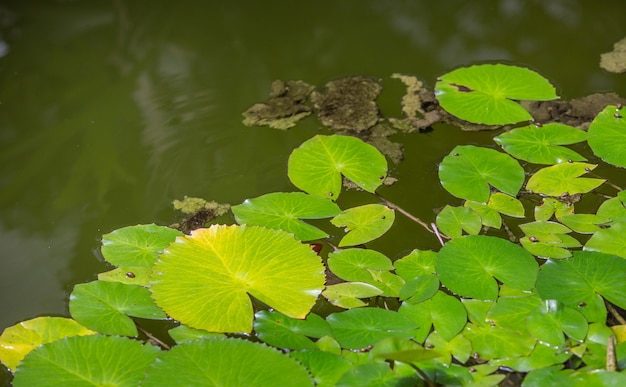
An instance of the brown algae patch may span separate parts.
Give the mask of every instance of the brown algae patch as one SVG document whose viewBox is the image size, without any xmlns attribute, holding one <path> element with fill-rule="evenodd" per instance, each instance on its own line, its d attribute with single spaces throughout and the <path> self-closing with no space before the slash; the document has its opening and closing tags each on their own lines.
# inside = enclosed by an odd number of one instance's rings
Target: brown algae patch
<svg viewBox="0 0 626 387">
<path fill-rule="evenodd" d="M 243 113 L 244 118 L 243 124 L 247 126 L 267 126 L 278 129 L 285 130 L 294 126 L 301 119 L 307 116 L 311 113 L 311 107 L 306 104 L 307 99 L 314 87 L 302 81 L 288 81 L 276 80 L 272 83 L 269 98 L 264 102 L 255 104 Z"/>
<path fill-rule="evenodd" d="M 605 70 L 614 73 L 622 73 L 626 72 L 626 38 L 622 39 L 614 44 L 613 51 L 606 53 L 601 54 L 600 63 L 600 67 Z"/>
</svg>

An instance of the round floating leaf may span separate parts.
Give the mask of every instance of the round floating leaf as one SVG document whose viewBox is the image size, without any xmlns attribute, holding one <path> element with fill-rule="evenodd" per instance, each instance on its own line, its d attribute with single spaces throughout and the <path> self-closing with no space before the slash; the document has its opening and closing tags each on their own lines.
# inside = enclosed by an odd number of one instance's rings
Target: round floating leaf
<svg viewBox="0 0 626 387">
<path fill-rule="evenodd" d="M 487 204 L 489 208 L 499 212 L 500 213 L 513 217 L 520 218 L 524 218 L 524 209 L 523 205 L 519 200 L 514 197 L 501 193 L 496 192 L 491 195 Z"/>
<path fill-rule="evenodd" d="M 499 190 L 510 195 L 515 196 L 521 188 L 525 178 L 524 170 L 515 159 L 505 154 L 492 149 L 467 145 L 455 147 L 449 155 L 445 157 L 439 166 L 439 178 L 443 187 L 454 196 L 486 204 L 490 196 L 490 185 Z"/>
<path fill-rule="evenodd" d="M 563 332 L 577 341 L 582 342 L 587 334 L 588 325 L 587 321 L 581 313 L 576 310 L 566 306 L 556 300 L 545 300 L 544 303 L 532 311 L 526 318 L 526 322 L 529 332 L 539 341 L 550 344 L 554 346 L 562 346 L 565 342 L 565 338 Z"/>
<path fill-rule="evenodd" d="M 573 355 L 568 351 L 564 352 L 561 348 L 557 348 L 538 342 L 529 356 L 525 356 L 514 358 L 492 359 L 489 364 L 506 366 L 519 372 L 527 372 L 557 364 L 561 365 Z M 542 383 L 538 384 L 533 384 L 527 385 L 532 387 L 543 386 L 564 386 L 568 385 L 567 383 L 551 382 L 546 380 Z M 525 377 L 523 386 L 527 386 L 526 379 Z"/>
<path fill-rule="evenodd" d="M 352 246 L 362 244 L 378 238 L 390 229 L 395 219 L 395 212 L 391 209 L 383 205 L 377 204 L 370 204 L 351 208 L 334 217 L 330 222 L 338 227 L 345 227 L 346 234 L 339 243 L 339 247 L 348 246 Z"/>
<path fill-rule="evenodd" d="M 581 311 L 589 321 L 598 321 L 589 316 L 587 310 L 597 302 L 596 297 L 600 295 L 612 303 L 622 308 L 626 308 L 626 264 L 626 260 L 617 256 L 595 252 L 583 251 L 576 251 L 570 259 L 554 261 L 550 260 L 542 266 L 537 279 L 537 290 L 540 297 L 545 300 L 550 299 L 558 300 L 569 306 Z"/>
<path fill-rule="evenodd" d="M 442 284 L 452 291 L 462 296 L 494 301 L 498 295 L 498 285 L 497 280 L 514 288 L 525 290 L 529 290 L 534 287 L 538 266 L 533 256 L 521 247 L 501 238 L 486 236 L 466 236 L 448 241 L 441 249 L 438 255 L 436 265 Z"/>
<path fill-rule="evenodd" d="M 311 314 L 304 320 L 293 319 L 275 311 L 263 311 L 256 312 L 254 324 L 254 329 L 257 334 L 258 338 L 266 343 L 276 347 L 295 350 L 302 349 L 316 349 L 315 344 L 307 337 L 319 338 L 331 334 L 330 327 L 324 319 L 315 314 Z"/>
<path fill-rule="evenodd" d="M 316 386 L 328 387 L 335 386 L 337 381 L 349 370 L 353 368 L 352 362 L 336 354 L 323 351 L 297 351 L 288 353 L 290 357 L 295 359 L 301 364 L 307 368 L 314 377 L 314 381 Z"/>
<path fill-rule="evenodd" d="M 440 104 L 445 110 L 461 119 L 471 122 L 493 125 L 503 125 L 532 119 L 531 115 L 520 105 L 512 100 L 552 100 L 558 98 L 552 85 L 544 78 L 535 72 L 525 68 L 496 64 L 485 64 L 458 69 L 441 76 L 435 86 L 435 94 Z"/>
<path fill-rule="evenodd" d="M 457 298 L 438 291 L 433 297 L 422 303 L 416 304 L 403 303 L 399 312 L 414 321 L 421 331 L 429 332 L 431 326 L 435 325 L 435 330 L 446 340 L 450 340 L 462 330 L 467 321 L 467 313 L 462 303 Z"/>
<path fill-rule="evenodd" d="M 68 318 L 54 317 L 40 317 L 21 322 L 5 329 L 0 337 L 0 362 L 13 372 L 22 359 L 35 348 L 42 344 L 46 344 L 67 337 L 79 335 L 91 335 L 97 333 L 84 327 L 74 320 Z"/>
<path fill-rule="evenodd" d="M 373 192 L 380 186 L 387 174 L 387 163 L 385 157 L 374 147 L 355 137 L 334 135 L 330 136 L 317 135 L 305 142 L 291 153 L 288 163 L 288 176 L 292 183 L 300 189 L 308 193 L 336 200 L 341 190 L 341 174 L 366 191 Z"/>
<path fill-rule="evenodd" d="M 539 205 L 535 207 L 534 212 L 535 219 L 538 221 L 548 221 L 554 214 L 558 218 L 566 215 L 573 214 L 574 210 L 574 205 L 570 203 L 570 204 L 560 201 L 554 198 L 545 197 Z"/>
<path fill-rule="evenodd" d="M 487 313 L 486 320 L 500 327 L 524 334 L 528 333 L 526 326 L 520 322 L 525 320 L 529 313 L 541 305 L 541 299 L 536 295 L 528 295 L 521 297 L 503 297 L 501 294 L 496 303 L 494 303 Z"/>
<path fill-rule="evenodd" d="M 365 306 L 368 305 L 359 298 L 368 298 L 383 294 L 383 291 L 377 287 L 373 285 L 361 282 L 347 282 L 327 286 L 322 295 L 333 305 L 348 309 Z"/>
<path fill-rule="evenodd" d="M 468 207 L 454 207 L 446 205 L 436 217 L 436 224 L 440 231 L 452 238 L 457 238 L 462 236 L 463 231 L 474 236 L 480 232 L 482 223 L 479 213 Z"/>
<path fill-rule="evenodd" d="M 473 201 L 465 201 L 463 205 L 470 208 L 479 214 L 481 220 L 481 224 L 485 226 L 494 228 L 499 229 L 502 224 L 502 219 L 499 212 L 493 209 L 489 208 L 486 204 Z"/>
<path fill-rule="evenodd" d="M 459 362 L 464 363 L 468 361 L 472 352 L 471 343 L 461 333 L 446 341 L 438 332 L 435 331 L 429 334 L 424 344 L 430 348 L 436 349 L 436 351 L 444 354 L 445 359 L 442 363 L 449 365 L 451 360 L 450 355 L 454 356 Z"/>
<path fill-rule="evenodd" d="M 597 215 L 605 217 L 611 220 L 616 223 L 626 223 L 626 208 L 618 196 L 605 201 L 601 204 L 596 213 Z"/>
<path fill-rule="evenodd" d="M 250 332 L 252 328 L 253 310 L 249 294 L 269 306 L 293 318 L 304 318 L 314 304 L 324 285 L 324 268 L 320 259 L 310 247 L 295 240 L 293 235 L 283 231 L 251 226 L 230 226 L 214 225 L 209 228 L 194 230 L 190 236 L 181 237 L 166 249 L 154 266 L 151 291 L 154 299 L 171 317 L 191 327 L 216 332 Z"/>
<path fill-rule="evenodd" d="M 176 341 L 177 345 L 183 342 L 187 342 L 196 340 L 214 338 L 220 338 L 225 336 L 221 333 L 209 332 L 204 330 L 191 328 L 185 325 L 181 325 L 171 329 L 167 333 Z"/>
<path fill-rule="evenodd" d="M 414 336 L 417 326 L 412 320 L 405 316 L 393 311 L 379 308 L 372 308 L 368 307 L 349 310 L 331 314 L 326 318 L 331 327 L 333 335 L 344 349 L 360 349 L 372 345 L 381 340 L 388 337 L 400 337 L 409 339 Z"/>
<path fill-rule="evenodd" d="M 473 324 L 468 324 L 463 333 L 466 338 L 470 340 L 474 352 L 483 360 L 488 360 L 502 358 L 512 358 L 529 355 L 536 344 L 536 340 L 527 335 L 522 335 L 510 330 L 495 326 L 485 326 Z"/>
<path fill-rule="evenodd" d="M 626 145 L 626 119 L 622 118 L 623 111 L 615 106 L 610 105 L 597 115 L 590 125 L 588 131 L 589 138 L 588 143 L 595 155 L 599 157 L 606 162 L 621 167 L 626 167 L 626 155 L 624 152 Z"/>
<path fill-rule="evenodd" d="M 555 164 L 570 161 L 585 161 L 586 159 L 576 152 L 568 148 L 561 146 L 581 142 L 587 140 L 587 132 L 570 126 L 558 123 L 550 123 L 539 127 L 533 125 L 517 128 L 495 137 L 494 141 L 501 145 L 504 150 L 516 158 L 537 164 Z"/>
<path fill-rule="evenodd" d="M 563 163 L 543 168 L 530 177 L 527 183 L 526 188 L 532 192 L 552 196 L 560 196 L 564 194 L 570 195 L 582 193 L 586 193 L 596 188 L 606 181 L 603 179 L 585 178 L 578 177 L 593 170 L 597 165 L 585 163 L 574 162 L 572 163 Z"/>
<path fill-rule="evenodd" d="M 601 229 L 599 225 L 607 224 L 610 220 L 610 219 L 600 216 L 593 214 L 570 214 L 562 216 L 558 216 L 559 221 L 574 231 L 578 233 L 585 234 L 592 234 Z"/>
<path fill-rule="evenodd" d="M 358 365 L 344 374 L 337 383 L 336 387 L 370 386 L 382 386 L 386 387 L 396 386 L 400 386 L 406 383 L 406 385 L 415 385 L 416 380 L 399 375 L 389 368 L 388 363 L 368 363 Z"/>
<path fill-rule="evenodd" d="M 267 194 L 253 199 L 247 199 L 241 204 L 231 208 L 236 220 L 240 224 L 254 225 L 283 230 L 294 234 L 297 239 L 304 241 L 320 239 L 329 235 L 318 228 L 301 221 L 300 219 L 318 219 L 331 217 L 340 214 L 341 210 L 335 203 L 328 199 L 299 192 L 286 193 L 281 192 Z"/>
<path fill-rule="evenodd" d="M 622 222 L 618 222 L 611 225 L 611 227 L 607 229 L 602 229 L 594 233 L 584 246 L 584 250 L 596 251 L 609 254 L 614 254 L 626 259 L 626 223 Z"/>
<path fill-rule="evenodd" d="M 134 322 L 127 316 L 152 319 L 161 319 L 166 318 L 165 313 L 153 303 L 148 289 L 137 285 L 130 285 L 117 282 L 95 281 L 89 283 L 76 285 L 70 295 L 69 306 L 70 313 L 74 319 L 89 328 L 105 334 L 133 336 L 137 336 L 137 329 Z"/>
<path fill-rule="evenodd" d="M 184 235 L 179 231 L 168 227 L 158 226 L 153 224 L 124 227 L 102 236 L 102 254 L 105 260 L 116 266 L 147 267 L 151 267 L 165 247 L 174 241 L 177 236 Z"/>
<path fill-rule="evenodd" d="M 406 282 L 406 284 L 400 289 L 399 296 L 400 300 L 406 300 L 407 303 L 413 304 L 417 304 L 427 300 L 436 294 L 440 287 L 438 276 L 430 274 L 426 275 L 418 276 Z"/>
<path fill-rule="evenodd" d="M 532 240 L 528 237 L 520 238 L 520 242 L 523 247 L 532 254 L 538 257 L 546 259 L 548 258 L 557 259 L 562 259 L 570 257 L 572 255 L 571 251 L 567 250 L 566 248 L 562 247 L 562 243 L 559 241 L 548 242 L 540 241 L 536 239 Z"/>
<path fill-rule="evenodd" d="M 353 249 L 339 250 L 329 255 L 327 264 L 330 270 L 340 278 L 346 281 L 363 282 L 370 283 L 372 280 L 371 270 L 384 271 L 393 270 L 393 265 L 390 259 L 381 253 L 374 250 L 351 248 Z"/>
<path fill-rule="evenodd" d="M 115 269 L 98 274 L 98 281 L 119 282 L 126 284 L 138 285 L 148 287 L 150 283 L 151 267 L 119 267 Z"/>
<path fill-rule="evenodd" d="M 378 359 L 393 360 L 409 364 L 410 363 L 419 362 L 436 358 L 442 355 L 438 348 L 437 350 L 427 349 L 416 343 L 415 341 L 397 337 L 389 337 L 378 342 L 370 352 L 370 358 Z"/>
<path fill-rule="evenodd" d="M 161 351 L 156 347 L 151 345 L 145 345 L 138 341 L 114 336 L 91 335 L 70 337 L 40 346 L 26 356 L 16 371 L 13 386 L 17 387 L 44 386 L 123 386 L 134 387 L 140 385 L 145 371 Z"/>
<path fill-rule="evenodd" d="M 436 274 L 435 264 L 437 253 L 429 250 L 424 251 L 415 249 L 408 255 L 394 262 L 394 266 L 397 274 L 407 281 L 408 281 L 418 276 Z"/>
<path fill-rule="evenodd" d="M 313 382 L 306 369 L 295 361 L 276 350 L 261 344 L 238 339 L 226 338 L 222 339 L 212 339 L 183 343 L 160 355 L 157 361 L 147 370 L 145 379 L 141 385 L 146 387 L 177 386 L 290 386 L 296 387 L 305 386 L 313 386 Z"/>
</svg>

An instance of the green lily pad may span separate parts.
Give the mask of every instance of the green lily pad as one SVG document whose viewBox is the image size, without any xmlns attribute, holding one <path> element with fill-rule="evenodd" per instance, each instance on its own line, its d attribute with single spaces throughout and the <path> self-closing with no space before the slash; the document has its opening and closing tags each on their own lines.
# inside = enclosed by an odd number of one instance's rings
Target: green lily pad
<svg viewBox="0 0 626 387">
<path fill-rule="evenodd" d="M 463 231 L 474 236 L 480 232 L 482 224 L 480 214 L 468 207 L 454 207 L 446 205 L 436 217 L 436 224 L 440 231 L 451 238 L 457 238 L 462 236 Z"/>
<path fill-rule="evenodd" d="M 502 294 L 489 310 L 485 318 L 490 324 L 514 331 L 520 334 L 528 334 L 527 327 L 520 321 L 525 321 L 527 316 L 542 303 L 541 299 L 535 294 L 522 297 L 503 297 Z"/>
<path fill-rule="evenodd" d="M 547 221 L 551 219 L 554 214 L 557 218 L 571 214 L 573 214 L 574 210 L 574 204 L 569 205 L 554 198 L 547 197 L 542 199 L 542 201 L 539 205 L 535 207 L 534 212 L 535 219 L 538 221 Z"/>
<path fill-rule="evenodd" d="M 465 308 L 458 298 L 446 294 L 439 290 L 433 297 L 419 304 L 413 304 L 403 303 L 398 312 L 413 320 L 419 328 L 421 332 L 429 333 L 432 326 L 434 325 L 435 331 L 439 333 L 444 340 L 450 340 L 462 330 L 467 321 L 467 316 Z"/>
<path fill-rule="evenodd" d="M 27 355 L 17 369 L 12 385 L 16 387 L 43 386 L 121 386 L 134 387 L 140 385 L 146 370 L 154 361 L 160 351 L 157 347 L 150 345 L 145 345 L 138 341 L 114 336 L 92 335 L 88 336 L 74 336 L 39 346 Z"/>
<path fill-rule="evenodd" d="M 576 162 L 571 163 L 563 163 L 543 168 L 531 176 L 527 183 L 526 188 L 532 192 L 552 196 L 570 195 L 589 192 L 607 181 L 603 179 L 587 178 L 580 178 L 580 176 L 593 170 L 598 165 Z"/>
<path fill-rule="evenodd" d="M 570 353 L 559 348 L 555 348 L 551 346 L 538 342 L 530 355 L 513 358 L 494 359 L 489 362 L 492 364 L 505 366 L 519 372 L 528 372 L 557 364 L 561 364 L 568 360 L 572 355 Z M 569 384 L 546 381 L 537 385 L 533 384 L 531 386 L 539 387 L 540 386 L 564 386 Z M 524 380 L 524 386 L 526 386 L 527 377 Z"/>
<path fill-rule="evenodd" d="M 378 238 L 387 232 L 391 227 L 395 219 L 395 211 L 383 205 L 377 204 L 370 204 L 348 209 L 331 219 L 331 223 L 338 227 L 345 227 L 346 234 L 339 243 L 339 247 L 348 246 L 352 246 L 362 244 Z"/>
<path fill-rule="evenodd" d="M 389 337 L 380 341 L 371 349 L 370 354 L 371 358 L 376 359 L 381 359 L 398 361 L 407 364 L 420 362 L 436 358 L 441 356 L 441 352 L 438 350 L 427 349 L 415 342 L 415 341 L 397 337 Z"/>
<path fill-rule="evenodd" d="M 360 349 L 372 345 L 381 340 L 388 337 L 398 337 L 410 339 L 414 336 L 417 325 L 409 318 L 397 312 L 379 308 L 365 307 L 367 308 L 358 308 L 330 314 L 327 318 L 332 330 L 333 337 L 341 344 L 342 348 L 351 349 Z"/>
<path fill-rule="evenodd" d="M 495 137 L 494 141 L 501 145 L 504 150 L 516 158 L 524 160 L 535 164 L 555 164 L 570 161 L 584 161 L 587 159 L 576 152 L 568 148 L 561 146 L 581 142 L 587 140 L 587 132 L 570 126 L 558 123 L 550 123 L 539 127 L 534 125 L 530 125 L 514 129 Z"/>
<path fill-rule="evenodd" d="M 472 349 L 470 341 L 461 334 L 455 336 L 449 340 L 445 340 L 438 332 L 434 331 L 426 338 L 425 345 L 426 346 L 435 350 L 440 353 L 443 353 L 446 358 L 440 358 L 444 364 L 449 365 L 451 364 L 451 355 L 460 362 L 465 364 L 468 360 L 472 353 Z"/>
<path fill-rule="evenodd" d="M 514 331 L 496 326 L 487 326 L 472 324 L 468 324 L 463 333 L 466 338 L 470 340 L 475 354 L 482 360 L 488 360 L 502 358 L 512 358 L 529 355 L 532 351 L 536 343 L 535 339 L 527 335 L 522 335 Z"/>
<path fill-rule="evenodd" d="M 486 204 L 473 201 L 465 201 L 464 206 L 468 207 L 475 211 L 480 216 L 481 224 L 488 227 L 499 229 L 502 224 L 502 218 L 499 212 L 491 208 Z"/>
<path fill-rule="evenodd" d="M 534 239 L 533 241 L 528 237 L 520 238 L 520 243 L 528 252 L 540 258 L 547 259 L 549 258 L 554 259 L 562 259 L 570 257 L 573 253 L 565 248 L 566 245 L 561 241 L 559 236 L 555 236 L 560 240 L 547 242 Z"/>
<path fill-rule="evenodd" d="M 504 239 L 488 236 L 465 236 L 448 241 L 440 250 L 437 258 L 436 267 L 443 285 L 453 292 L 463 296 L 487 300 L 495 300 L 498 295 L 498 285 L 497 280 L 514 288 L 525 290 L 529 290 L 534 287 L 538 266 L 533 256 L 521 247 Z"/>
<path fill-rule="evenodd" d="M 490 196 L 490 185 L 499 190 L 510 195 L 515 196 L 521 188 L 525 178 L 524 170 L 515 159 L 504 153 L 491 149 L 467 145 L 455 147 L 443 160 L 439 166 L 439 178 L 442 186 L 455 197 L 487 204 Z"/>
<path fill-rule="evenodd" d="M 330 327 L 326 321 L 321 317 L 315 314 L 309 314 L 306 319 L 302 320 L 288 317 L 279 312 L 262 310 L 255 314 L 254 329 L 259 339 L 268 344 L 279 348 L 296 350 L 305 349 L 316 349 L 315 345 L 308 337 L 319 338 L 331 334 Z"/>
<path fill-rule="evenodd" d="M 561 224 L 556 222 L 544 221 L 536 221 L 534 222 L 526 223 L 519 226 L 522 231 L 527 235 L 535 238 L 539 240 L 548 241 L 552 241 L 557 242 L 561 240 L 554 234 L 566 234 L 572 231 L 569 228 Z"/>
<path fill-rule="evenodd" d="M 152 272 L 151 267 L 118 267 L 118 268 L 98 274 L 98 280 L 112 282 L 120 282 L 125 284 L 138 285 L 146 287 L 149 287 L 151 272 Z"/>
<path fill-rule="evenodd" d="M 341 209 L 333 202 L 328 199 L 299 192 L 286 193 L 281 192 L 267 194 L 253 199 L 247 199 L 241 204 L 231 208 L 236 220 L 240 224 L 254 225 L 283 230 L 294 234 L 298 240 L 306 241 L 319 239 L 327 237 L 327 233 L 299 219 L 318 219 L 332 217 L 341 213 Z"/>
<path fill-rule="evenodd" d="M 334 135 L 330 136 L 317 135 L 302 144 L 291 153 L 288 163 L 288 176 L 292 183 L 300 189 L 308 193 L 336 200 L 341 192 L 341 174 L 366 191 L 374 192 L 383 182 L 387 174 L 387 163 L 385 157 L 374 147 L 355 137 Z"/>
<path fill-rule="evenodd" d="M 415 277 L 405 283 L 405 285 L 400 289 L 399 296 L 400 300 L 405 301 L 410 304 L 417 304 L 427 300 L 434 296 L 440 288 L 440 283 L 437 275 L 429 274 Z"/>
<path fill-rule="evenodd" d="M 367 364 L 361 364 L 346 372 L 340 379 L 335 386 L 340 387 L 365 386 L 378 386 L 385 387 L 400 386 L 403 382 L 407 385 L 414 385 L 417 381 L 415 377 L 411 378 L 407 378 L 396 373 L 385 363 L 369 363 Z"/>
<path fill-rule="evenodd" d="M 368 305 L 359 299 L 364 298 L 368 298 L 384 294 L 382 290 L 371 284 L 360 282 L 347 282 L 327 286 L 321 295 L 324 297 L 332 304 L 339 307 L 348 309 L 365 306 Z"/>
<path fill-rule="evenodd" d="M 613 254 L 626 259 L 626 223 L 621 221 L 612 224 L 610 228 L 600 230 L 594 233 L 584 246 L 585 250 L 601 252 L 608 254 Z"/>
<path fill-rule="evenodd" d="M 151 289 L 153 298 L 171 317 L 191 327 L 214 332 L 250 332 L 252 328 L 253 311 L 250 295 L 287 316 L 295 318 L 304 318 L 316 301 L 324 285 L 324 268 L 320 259 L 310 247 L 295 240 L 293 235 L 283 231 L 251 226 L 229 226 L 215 225 L 208 228 L 195 230 L 168 247 L 154 266 Z"/>
<path fill-rule="evenodd" d="M 593 214 L 569 214 L 562 216 L 558 216 L 558 220 L 571 229 L 576 232 L 582 234 L 593 234 L 601 229 L 598 225 L 604 225 L 610 222 L 608 218 Z"/>
<path fill-rule="evenodd" d="M 74 319 L 89 328 L 104 334 L 132 336 L 137 336 L 138 332 L 134 322 L 129 316 L 151 319 L 163 319 L 167 317 L 163 311 L 155 305 L 150 296 L 150 291 L 142 286 L 125 284 L 117 282 L 94 281 L 89 283 L 76 285 L 70 295 L 69 308 L 71 314 Z"/>
<path fill-rule="evenodd" d="M 502 125 L 532 120 L 532 116 L 520 105 L 512 100 L 535 100 L 540 101 L 558 99 L 554 87 L 544 78 L 535 72 L 525 68 L 498 64 L 483 64 L 458 69 L 441 76 L 435 86 L 435 94 L 440 104 L 445 110 L 459 118 L 471 122 L 492 125 Z"/>
<path fill-rule="evenodd" d="M 171 329 L 167 332 L 176 342 L 178 344 L 186 342 L 204 339 L 217 338 L 226 337 L 221 333 L 210 332 L 200 329 L 191 328 L 185 325 L 181 325 Z"/>
<path fill-rule="evenodd" d="M 71 336 L 96 334 L 96 332 L 86 328 L 74 320 L 68 318 L 56 317 L 39 317 L 33 319 L 24 321 L 5 329 L 0 337 L 0 362 L 13 372 L 24 357 L 34 349 L 40 345 L 45 344 Z"/>
<path fill-rule="evenodd" d="M 327 263 L 330 270 L 338 277 L 346 281 L 371 283 L 373 279 L 370 271 L 374 270 L 381 271 L 388 271 L 394 268 L 391 260 L 381 253 L 374 250 L 365 249 L 351 248 L 352 249 L 340 250 L 329 254 Z"/>
<path fill-rule="evenodd" d="M 603 202 L 598 209 L 596 213 L 597 215 L 602 216 L 609 219 L 615 223 L 626 223 L 626 208 L 622 202 L 619 197 L 614 197 Z"/>
<path fill-rule="evenodd" d="M 179 386 L 313 386 L 313 381 L 305 368 L 297 362 L 279 351 L 264 345 L 234 338 L 224 338 L 222 339 L 212 339 L 183 343 L 160 355 L 157 361 L 147 370 L 145 379 L 141 385 L 146 387 Z"/>
<path fill-rule="evenodd" d="M 491 195 L 487 204 L 488 207 L 500 213 L 513 217 L 519 218 L 523 218 L 525 210 L 523 204 L 516 198 L 506 194 L 496 192 Z"/>
<path fill-rule="evenodd" d="M 545 300 L 543 304 L 534 309 L 526 318 L 527 327 L 532 336 L 538 340 L 558 347 L 565 343 L 565 337 L 563 333 L 577 341 L 582 342 L 587 334 L 588 324 L 586 319 L 581 313 L 574 309 L 566 306 L 557 300 Z"/>
<path fill-rule="evenodd" d="M 626 156 L 623 151 L 626 146 L 626 121 L 622 116 L 625 112 L 613 105 L 609 105 L 595 117 L 589 127 L 588 132 L 589 137 L 588 143 L 595 155 L 599 157 L 606 162 L 621 167 L 626 167 Z"/>
<path fill-rule="evenodd" d="M 294 359 L 307 368 L 313 377 L 316 386 L 321 387 L 331 387 L 336 386 L 337 381 L 348 371 L 353 368 L 352 362 L 339 355 L 322 351 L 298 351 L 290 352 L 289 356 Z"/>
<path fill-rule="evenodd" d="M 394 262 L 395 271 L 399 276 L 408 281 L 418 276 L 436 274 L 435 262 L 436 262 L 437 253 L 430 250 L 418 250 L 416 249 L 406 256 L 399 259 Z"/>
<path fill-rule="evenodd" d="M 103 235 L 101 251 L 104 259 L 113 265 L 118 266 L 141 267 L 151 267 L 156 261 L 159 254 L 171 243 L 179 236 L 183 235 L 180 231 L 167 227 L 150 224 L 124 227 L 107 234 Z"/>
<path fill-rule="evenodd" d="M 550 299 L 558 300 L 569 306 L 582 312 L 589 322 L 598 321 L 598 313 L 594 312 L 592 317 L 590 312 L 597 302 L 598 294 L 612 303 L 622 308 L 626 307 L 626 262 L 623 258 L 613 255 L 587 251 L 576 251 L 571 258 L 557 261 L 548 260 L 541 268 L 537 278 L 537 290 L 540 297 L 545 300 Z"/>
</svg>

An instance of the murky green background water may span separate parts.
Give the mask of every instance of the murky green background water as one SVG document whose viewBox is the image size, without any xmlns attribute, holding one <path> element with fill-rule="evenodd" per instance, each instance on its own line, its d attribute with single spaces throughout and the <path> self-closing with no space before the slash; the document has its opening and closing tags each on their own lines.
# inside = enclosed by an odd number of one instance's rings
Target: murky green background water
<svg viewBox="0 0 626 387">
<path fill-rule="evenodd" d="M 312 119 L 287 132 L 264 128 L 246 128 L 241 123 L 241 111 L 266 98 L 273 79 L 301 79 L 317 85 L 342 76 L 362 74 L 381 78 L 386 89 L 379 101 L 384 114 L 399 115 L 402 84 L 388 77 L 395 72 L 415 74 L 432 87 L 437 76 L 459 66 L 494 60 L 533 67 L 557 85 L 562 98 L 570 99 L 598 91 L 616 91 L 626 96 L 626 76 L 608 74 L 598 68 L 599 56 L 626 34 L 626 1 L 531 1 L 499 0 L 479 2 L 457 1 L 229 1 L 17 0 L 0 2 L 0 329 L 38 315 L 67 315 L 67 296 L 74 284 L 91 280 L 107 267 L 98 258 L 99 236 L 116 228 L 141 223 L 169 224 L 177 220 L 169 202 L 187 195 L 236 204 L 247 198 L 278 190 L 293 190 L 285 174 L 289 151 L 317 132 L 319 124 Z M 382 193 L 429 222 L 434 219 L 433 209 L 453 200 L 437 185 L 436 164 L 455 144 L 489 142 L 492 134 L 463 133 L 457 129 L 439 128 L 429 134 L 396 137 L 405 144 L 407 158 L 395 171 L 400 183 Z M 411 248 L 434 248 L 437 241 L 414 226 L 403 235 L 385 237 L 374 246 L 394 257 Z M 346 200 L 365 200 L 355 194 L 346 196 Z M 409 225 L 399 218 L 397 228 Z"/>
</svg>

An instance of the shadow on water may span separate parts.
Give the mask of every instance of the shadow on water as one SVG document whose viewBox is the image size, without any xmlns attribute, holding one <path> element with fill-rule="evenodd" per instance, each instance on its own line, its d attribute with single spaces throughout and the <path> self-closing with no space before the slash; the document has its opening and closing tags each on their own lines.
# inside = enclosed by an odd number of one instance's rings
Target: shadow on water
<svg viewBox="0 0 626 387">
<path fill-rule="evenodd" d="M 432 87 L 437 76 L 456 67 L 480 61 L 503 61 L 532 67 L 559 86 L 562 97 L 569 99 L 605 89 L 624 94 L 626 81 L 598 68 L 599 55 L 626 34 L 623 16 L 626 4 L 619 1 L 492 1 L 485 5 L 462 1 L 436 2 L 325 1 L 312 3 L 222 2 L 210 5 L 198 0 L 178 4 L 162 1 L 6 1 L 0 7 L 0 239 L 3 247 L 0 253 L 0 328 L 43 314 L 67 315 L 66 297 L 74 284 L 91 280 L 106 266 L 97 259 L 98 237 L 114 228 L 141 223 L 169 224 L 176 220 L 170 202 L 187 195 L 234 203 L 272 191 L 293 190 L 286 176 L 286 161 L 290 151 L 319 130 L 319 124 L 311 118 L 290 131 L 243 127 L 241 113 L 255 102 L 265 99 L 273 79 L 300 79 L 319 85 L 338 77 L 360 74 L 382 78 L 384 87 L 399 91 L 380 97 L 381 110 L 399 114 L 400 86 L 389 75 L 397 72 L 415 74 Z M 454 144 L 489 142 L 490 136 L 439 127 L 429 134 L 397 137 L 406 147 L 407 159 L 395 170 L 401 182 L 385 195 L 422 218 L 433 220 L 434 210 L 447 200 L 436 180 L 436 165 Z M 435 247 L 425 234 L 409 234 L 379 242 L 376 247 L 394 257 L 403 250 Z"/>
</svg>

